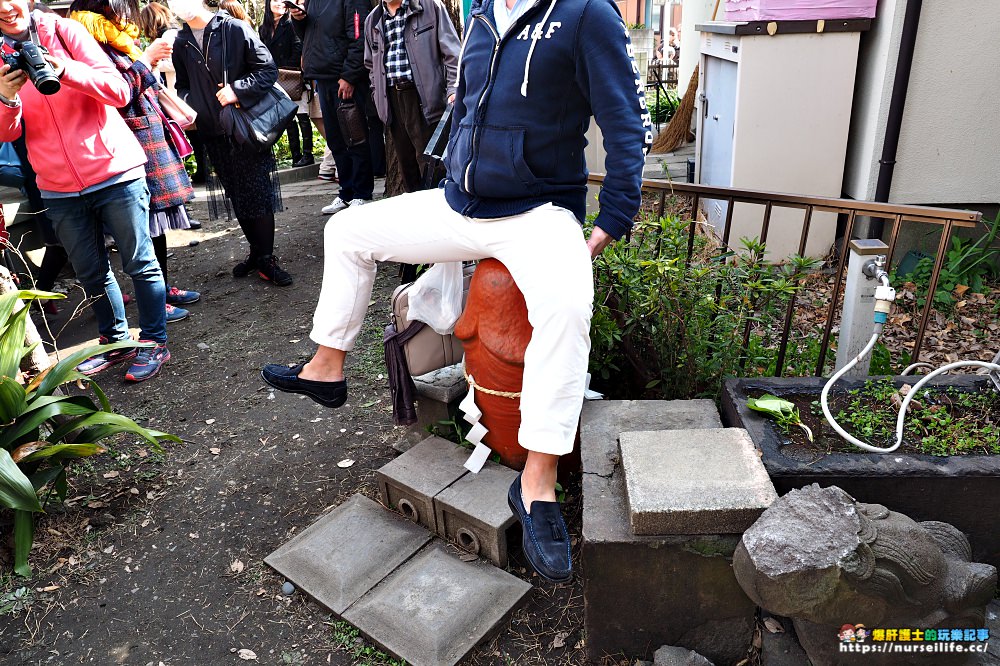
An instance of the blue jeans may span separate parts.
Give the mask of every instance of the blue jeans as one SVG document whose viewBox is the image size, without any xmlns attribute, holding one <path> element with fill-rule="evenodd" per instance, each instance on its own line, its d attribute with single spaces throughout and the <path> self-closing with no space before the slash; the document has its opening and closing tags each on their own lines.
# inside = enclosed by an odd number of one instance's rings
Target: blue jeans
<svg viewBox="0 0 1000 666">
<path fill-rule="evenodd" d="M 342 102 L 338 96 L 338 80 L 323 80 L 318 82 L 318 91 L 322 113 L 327 131 L 327 142 L 336 163 L 340 188 L 339 197 L 348 202 L 356 198 L 371 200 L 373 196 L 374 182 L 372 148 L 369 141 L 349 148 L 341 133 L 336 110 Z M 367 82 L 362 86 L 357 86 L 354 92 L 355 100 L 367 112 L 368 107 L 373 105 Z"/>
<path fill-rule="evenodd" d="M 166 343 L 165 286 L 162 271 L 156 259 L 149 234 L 149 189 L 142 178 L 113 185 L 87 194 L 66 198 L 43 198 L 56 234 L 66 250 L 76 273 L 88 297 L 95 299 L 93 306 L 101 335 L 112 342 L 130 338 L 121 291 L 112 271 L 104 239 L 105 228 L 115 238 L 124 272 L 132 277 L 139 314 L 140 339 Z"/>
</svg>

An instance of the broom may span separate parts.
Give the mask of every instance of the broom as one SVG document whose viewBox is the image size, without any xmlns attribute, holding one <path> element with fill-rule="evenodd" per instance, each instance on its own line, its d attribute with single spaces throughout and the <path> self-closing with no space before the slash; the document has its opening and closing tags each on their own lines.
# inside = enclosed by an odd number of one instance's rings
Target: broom
<svg viewBox="0 0 1000 666">
<path fill-rule="evenodd" d="M 694 109 L 698 85 L 699 70 L 697 65 L 694 70 L 686 91 L 675 113 L 668 124 L 658 135 L 654 141 L 650 152 L 656 154 L 672 152 L 686 142 L 690 131 L 690 124 Z"/>
<path fill-rule="evenodd" d="M 658 154 L 672 152 L 687 142 L 698 87 L 699 67 L 696 65 L 683 98 L 671 120 L 655 139 L 650 153 Z M 712 22 L 716 19 L 720 4 L 720 0 L 716 0 L 712 14 Z"/>
</svg>

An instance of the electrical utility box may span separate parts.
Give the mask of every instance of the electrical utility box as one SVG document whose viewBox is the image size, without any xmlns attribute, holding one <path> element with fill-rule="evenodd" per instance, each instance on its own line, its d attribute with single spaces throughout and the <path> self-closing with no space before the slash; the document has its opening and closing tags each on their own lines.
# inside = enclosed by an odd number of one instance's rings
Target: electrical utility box
<svg viewBox="0 0 1000 666">
<path fill-rule="evenodd" d="M 700 71 L 697 110 L 696 179 L 701 184 L 751 190 L 841 198 L 861 31 L 870 28 L 870 18 L 834 21 L 712 22 L 695 26 L 701 33 Z M 773 208 L 767 237 L 768 259 L 777 262 L 798 251 L 805 210 Z M 759 237 L 765 206 L 738 202 L 733 210 L 729 246 L 739 251 L 741 237 Z M 835 213 L 813 213 L 805 255 L 816 257 L 826 256 L 835 239 L 837 222 Z M 727 220 L 728 202 L 710 199 L 701 202 L 704 214 L 721 238 Z"/>
</svg>

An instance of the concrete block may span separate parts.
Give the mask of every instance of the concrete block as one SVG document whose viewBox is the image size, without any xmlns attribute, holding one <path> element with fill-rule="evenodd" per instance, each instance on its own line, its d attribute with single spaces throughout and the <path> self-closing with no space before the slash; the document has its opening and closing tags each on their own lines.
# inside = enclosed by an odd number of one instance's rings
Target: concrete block
<svg viewBox="0 0 1000 666">
<path fill-rule="evenodd" d="M 483 561 L 463 562 L 438 541 L 425 548 L 346 611 L 342 616 L 387 652 L 413 666 L 450 666 L 457 663 L 477 645 L 488 639 L 505 625 L 508 617 L 525 599 L 531 588 L 529 584 Z"/>
<path fill-rule="evenodd" d="M 456 364 L 413 378 L 417 392 L 416 403 L 417 422 L 409 427 L 406 433 L 393 447 L 402 453 L 407 451 L 427 437 L 428 428 L 444 421 L 458 417 L 458 405 L 467 392 L 468 386 L 462 371 L 462 364 Z"/>
<path fill-rule="evenodd" d="M 581 427 L 581 453 L 583 464 L 583 544 L 580 570 L 584 580 L 585 626 L 589 661 L 600 664 L 605 656 L 624 654 L 631 658 L 652 659 L 654 651 L 662 645 L 677 645 L 696 651 L 718 665 L 740 662 L 752 638 L 755 607 L 739 586 L 732 571 L 731 557 L 740 535 L 639 536 L 632 534 L 618 449 L 618 435 L 621 431 L 708 428 L 722 427 L 712 401 L 692 401 L 593 401 L 584 403 Z"/>
<path fill-rule="evenodd" d="M 507 566 L 508 533 L 516 522 L 507 502 L 507 492 L 517 475 L 516 471 L 488 461 L 479 474 L 467 474 L 437 495 L 434 499 L 438 534 L 472 553 L 485 558 L 502 568 Z"/>
<path fill-rule="evenodd" d="M 386 510 L 377 503 L 361 495 L 354 495 L 265 558 L 266 563 L 333 612 L 339 615 L 431 540 L 432 535 L 417 525 Z"/>
<path fill-rule="evenodd" d="M 637 535 L 718 534 L 743 533 L 777 498 L 777 494 L 752 441 L 745 430 L 736 428 L 622 432 L 619 439 L 632 531 Z"/>
<path fill-rule="evenodd" d="M 408 518 L 432 531 L 437 531 L 432 498 L 468 472 L 463 466 L 469 455 L 469 451 L 441 438 L 432 436 L 376 471 L 376 475 L 382 500 L 388 506 L 399 511 Z"/>
<path fill-rule="evenodd" d="M 430 398 L 442 403 L 448 403 L 461 400 L 468 391 L 468 385 L 463 373 L 463 366 L 461 362 L 413 378 L 418 396 Z"/>
</svg>

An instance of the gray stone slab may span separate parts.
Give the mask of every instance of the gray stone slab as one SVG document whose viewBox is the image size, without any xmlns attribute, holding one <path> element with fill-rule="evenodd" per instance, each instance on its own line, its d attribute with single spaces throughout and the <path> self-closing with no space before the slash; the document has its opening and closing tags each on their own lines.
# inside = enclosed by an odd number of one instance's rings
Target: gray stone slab
<svg viewBox="0 0 1000 666">
<path fill-rule="evenodd" d="M 745 430 L 737 428 L 631 432 L 622 432 L 619 438 L 632 531 L 638 535 L 723 534 L 743 533 L 777 498 L 777 494 L 752 441 Z"/>
<path fill-rule="evenodd" d="M 417 525 L 384 509 L 381 505 L 361 495 L 354 495 L 338 507 L 315 522 L 305 530 L 265 558 L 266 563 L 333 612 L 340 614 L 431 540 L 432 535 Z"/>
<path fill-rule="evenodd" d="M 585 401 L 581 419 L 581 454 L 584 469 L 596 474 L 607 476 L 617 467 L 620 461 L 617 448 L 618 435 L 624 431 L 668 430 L 714 428 L 721 428 L 722 424 L 717 407 L 713 400 L 699 399 L 700 400 L 646 401 L 615 401 L 609 400 Z M 613 444 L 610 449 L 594 445 L 586 445 L 587 441 Z"/>
<path fill-rule="evenodd" d="M 581 455 L 583 467 L 583 544 L 580 571 L 584 581 L 586 644 L 589 661 L 600 664 L 606 656 L 625 655 L 631 658 L 651 659 L 655 650 L 662 645 L 679 645 L 699 652 L 717 664 L 734 664 L 742 659 L 752 638 L 755 607 L 739 586 L 732 571 L 731 556 L 739 540 L 739 535 L 637 536 L 631 530 L 617 439 L 620 431 L 722 427 L 713 402 L 697 401 L 589 401 L 584 403 L 581 425 Z"/>
<path fill-rule="evenodd" d="M 986 608 L 985 626 L 989 629 L 990 635 L 990 640 L 987 647 L 987 653 L 980 656 L 980 664 L 983 666 L 990 664 L 994 666 L 1000 663 L 1000 600 L 994 599 Z"/>
<path fill-rule="evenodd" d="M 516 521 L 507 502 L 507 492 L 517 475 L 515 471 L 492 462 L 488 462 L 478 474 L 467 474 L 437 495 L 434 499 L 438 534 L 468 551 L 485 558 L 502 568 L 507 566 L 508 532 Z"/>
<path fill-rule="evenodd" d="M 468 472 L 463 466 L 470 452 L 442 438 L 431 436 L 376 471 L 376 475 L 382 500 L 389 507 L 399 511 L 408 518 L 433 531 L 437 531 L 432 498 Z"/>
<path fill-rule="evenodd" d="M 468 391 L 468 385 L 463 373 L 463 365 L 461 363 L 446 367 L 413 378 L 418 396 L 426 397 L 444 403 L 460 400 Z"/>
<path fill-rule="evenodd" d="M 529 584 L 483 561 L 463 562 L 440 542 L 433 542 L 344 612 L 343 617 L 388 653 L 415 666 L 451 666 L 461 660 L 478 644 L 488 639 L 503 626 L 509 616 L 525 599 L 531 588 Z"/>
</svg>

